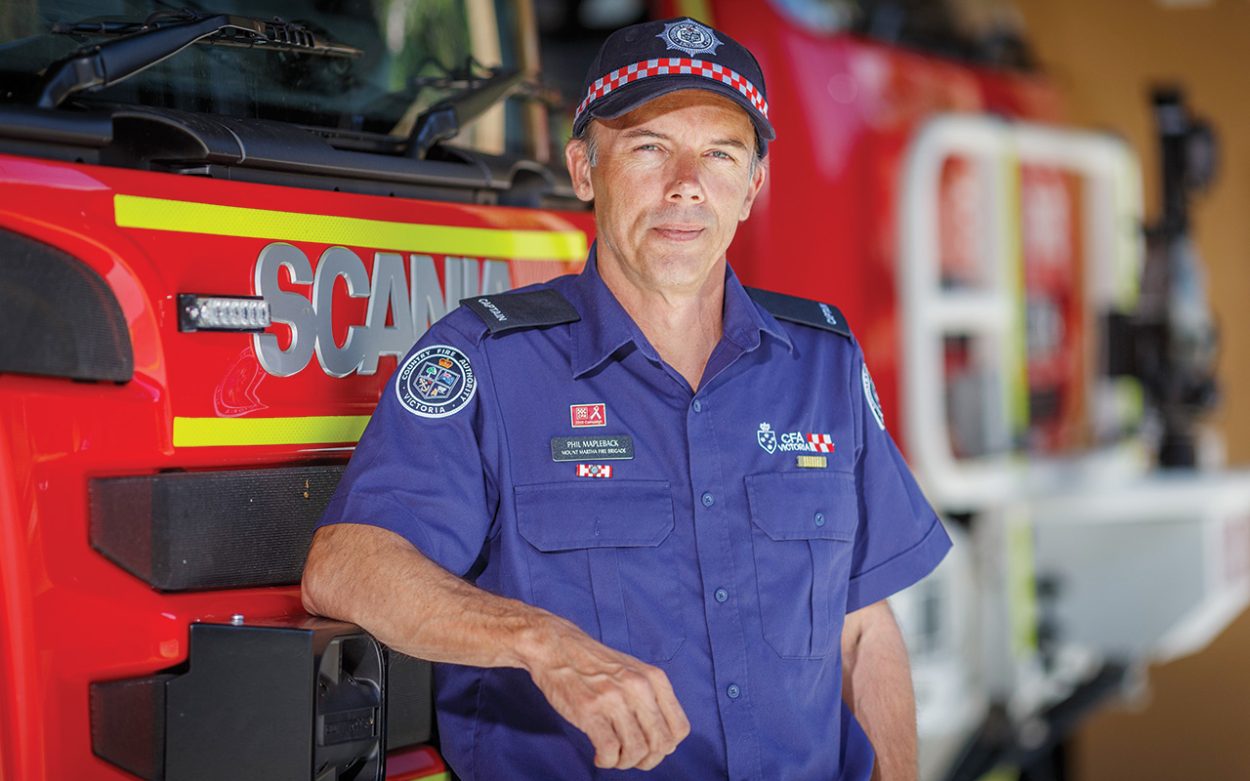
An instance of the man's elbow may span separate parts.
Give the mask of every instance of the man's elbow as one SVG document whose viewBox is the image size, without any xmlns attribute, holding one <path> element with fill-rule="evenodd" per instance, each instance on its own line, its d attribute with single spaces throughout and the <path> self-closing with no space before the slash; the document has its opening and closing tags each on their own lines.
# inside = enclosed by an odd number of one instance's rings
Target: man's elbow
<svg viewBox="0 0 1250 781">
<path fill-rule="evenodd" d="M 301 580 L 300 589 L 301 599 L 304 610 L 313 615 L 329 615 L 330 611 L 328 607 L 329 595 L 332 591 L 333 567 L 329 566 L 333 546 L 328 543 L 322 529 L 315 534 L 307 556 Z"/>
<path fill-rule="evenodd" d="M 310 574 L 309 568 L 306 566 L 301 581 L 300 595 L 303 608 L 307 613 L 314 615 L 324 615 L 318 604 L 316 579 L 315 575 Z"/>
</svg>

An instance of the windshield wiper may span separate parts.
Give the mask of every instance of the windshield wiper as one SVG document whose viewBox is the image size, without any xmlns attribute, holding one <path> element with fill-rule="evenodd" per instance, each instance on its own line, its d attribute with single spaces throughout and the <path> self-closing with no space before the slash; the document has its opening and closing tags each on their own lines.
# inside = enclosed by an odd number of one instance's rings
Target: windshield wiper
<svg viewBox="0 0 1250 781">
<path fill-rule="evenodd" d="M 418 115 L 408 139 L 407 156 L 416 159 L 423 159 L 436 144 L 455 137 L 461 129 L 496 104 L 523 81 L 525 75 L 518 71 L 509 69 L 495 69 L 484 79 L 476 80 L 468 87 L 433 105 Z"/>
<path fill-rule="evenodd" d="M 276 19 L 268 20 L 221 14 L 210 15 L 184 12 L 176 14 L 158 14 L 143 22 L 86 22 L 53 26 L 53 33 L 111 35 L 123 36 L 76 53 L 50 66 L 36 105 L 42 108 L 54 108 L 72 95 L 87 90 L 104 88 L 118 83 L 176 54 L 195 43 L 262 48 L 278 51 L 292 51 L 324 56 L 355 58 L 362 53 L 356 48 L 324 40 L 305 26 Z"/>
</svg>

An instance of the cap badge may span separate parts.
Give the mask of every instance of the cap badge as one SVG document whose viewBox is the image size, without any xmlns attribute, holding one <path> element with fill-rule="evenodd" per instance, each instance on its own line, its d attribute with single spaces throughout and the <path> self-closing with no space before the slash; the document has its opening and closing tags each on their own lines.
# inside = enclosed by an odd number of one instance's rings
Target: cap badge
<svg viewBox="0 0 1250 781">
<path fill-rule="evenodd" d="M 691 20 L 685 19 L 667 23 L 663 32 L 656 37 L 665 41 L 667 49 L 682 51 L 693 57 L 702 54 L 715 55 L 717 47 L 724 44 L 716 36 L 712 29 Z"/>
</svg>

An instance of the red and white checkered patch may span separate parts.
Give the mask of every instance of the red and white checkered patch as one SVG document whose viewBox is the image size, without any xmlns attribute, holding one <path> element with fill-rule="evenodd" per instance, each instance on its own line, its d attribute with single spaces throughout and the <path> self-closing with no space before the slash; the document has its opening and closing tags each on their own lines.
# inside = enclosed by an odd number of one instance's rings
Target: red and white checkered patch
<svg viewBox="0 0 1250 781">
<path fill-rule="evenodd" d="M 606 406 L 603 402 L 593 404 L 575 404 L 570 406 L 571 423 L 572 427 L 598 427 L 606 425 Z"/>
<path fill-rule="evenodd" d="M 664 75 L 697 75 L 720 82 L 737 90 L 746 97 L 766 119 L 768 115 L 768 106 L 763 96 L 751 82 L 735 71 L 720 64 L 700 59 L 670 57 L 647 60 L 617 69 L 596 80 L 575 112 L 574 125 L 580 119 L 583 113 L 593 102 L 606 96 L 618 87 L 646 78 Z"/>
<path fill-rule="evenodd" d="M 613 469 L 611 465 L 595 464 L 577 464 L 576 469 L 577 477 L 596 478 L 612 478 Z"/>
<path fill-rule="evenodd" d="M 830 434 L 807 433 L 807 440 L 810 450 L 817 452 L 832 453 L 836 449 Z"/>
</svg>

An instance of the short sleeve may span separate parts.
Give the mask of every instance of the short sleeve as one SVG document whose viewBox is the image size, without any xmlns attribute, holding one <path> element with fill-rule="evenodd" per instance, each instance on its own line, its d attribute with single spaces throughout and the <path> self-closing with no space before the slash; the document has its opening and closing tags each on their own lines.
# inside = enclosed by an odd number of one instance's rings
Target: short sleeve
<svg viewBox="0 0 1250 781">
<path fill-rule="evenodd" d="M 401 362 L 384 389 L 373 415 L 318 526 L 357 522 L 387 529 L 405 538 L 426 556 L 457 576 L 463 576 L 476 560 L 489 533 L 499 494 L 484 452 L 490 448 L 489 410 L 493 407 L 483 352 L 477 343 L 446 323 L 451 316 L 434 325 Z"/>
<path fill-rule="evenodd" d="M 859 439 L 856 466 L 856 476 L 859 487 L 859 522 L 854 545 L 847 611 L 851 612 L 876 602 L 920 580 L 937 566 L 952 545 L 937 515 L 924 496 L 886 427 L 873 382 L 862 353 L 856 350 L 849 391 Z"/>
</svg>

